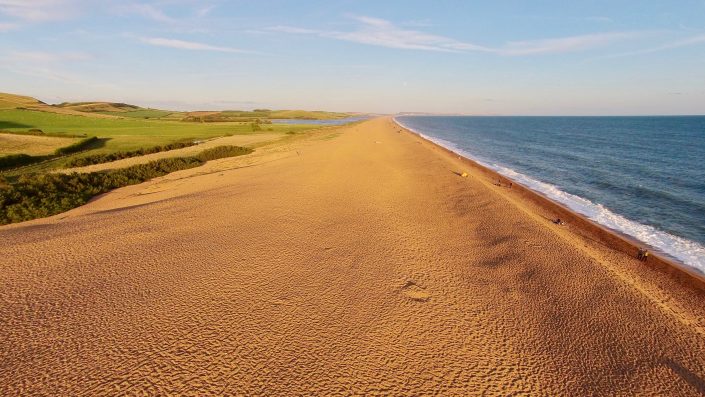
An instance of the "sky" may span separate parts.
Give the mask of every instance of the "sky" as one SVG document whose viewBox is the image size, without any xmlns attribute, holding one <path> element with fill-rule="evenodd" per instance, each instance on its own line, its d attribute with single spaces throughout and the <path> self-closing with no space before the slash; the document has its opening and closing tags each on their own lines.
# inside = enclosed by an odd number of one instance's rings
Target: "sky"
<svg viewBox="0 0 705 397">
<path fill-rule="evenodd" d="M 586 115 L 705 114 L 705 0 L 621 1 L 502 1 L 357 1 L 97 0 L 0 0 L 0 91 L 29 95 L 50 103 L 97 100 L 123 102 L 174 110 L 275 108 L 387 113 L 414 112 L 490 115 Z"/>
</svg>

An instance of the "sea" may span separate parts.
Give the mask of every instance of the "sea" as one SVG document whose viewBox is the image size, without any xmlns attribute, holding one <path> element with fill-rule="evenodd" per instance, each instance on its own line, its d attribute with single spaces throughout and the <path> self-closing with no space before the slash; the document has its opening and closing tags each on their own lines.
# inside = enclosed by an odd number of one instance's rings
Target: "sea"
<svg viewBox="0 0 705 397">
<path fill-rule="evenodd" d="M 474 160 L 523 185 L 528 187 L 610 229 L 640 241 L 643 245 L 705 275 L 705 116 L 587 117 L 501 117 L 467 116 L 396 116 L 397 123 L 438 144 Z"/>
</svg>

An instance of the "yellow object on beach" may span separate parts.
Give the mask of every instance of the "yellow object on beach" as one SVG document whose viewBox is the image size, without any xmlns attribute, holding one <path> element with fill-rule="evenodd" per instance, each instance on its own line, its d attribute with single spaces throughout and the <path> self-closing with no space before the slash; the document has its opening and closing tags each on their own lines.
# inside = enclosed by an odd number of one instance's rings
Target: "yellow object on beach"
<svg viewBox="0 0 705 397">
<path fill-rule="evenodd" d="M 461 175 L 461 176 L 466 178 L 468 177 L 468 173 L 467 172 L 463 172 Z"/>
</svg>

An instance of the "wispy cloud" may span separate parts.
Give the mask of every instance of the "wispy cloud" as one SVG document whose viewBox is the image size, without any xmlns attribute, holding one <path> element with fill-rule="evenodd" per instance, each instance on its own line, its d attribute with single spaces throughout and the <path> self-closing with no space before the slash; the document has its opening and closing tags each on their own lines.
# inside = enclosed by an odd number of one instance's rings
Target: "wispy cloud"
<svg viewBox="0 0 705 397">
<path fill-rule="evenodd" d="M 501 55 L 527 55 L 553 53 L 567 52 L 583 50 L 604 46 L 619 41 L 641 38 L 649 34 L 649 32 L 610 32 L 606 33 L 599 33 L 541 40 L 509 42 L 501 48 L 493 50 Z"/>
<path fill-rule="evenodd" d="M 587 21 L 596 22 L 606 23 L 610 23 L 614 22 L 612 18 L 604 16 L 590 16 L 583 18 Z"/>
<path fill-rule="evenodd" d="M 230 53 L 248 53 L 249 51 L 228 47 L 215 46 L 203 43 L 165 38 L 141 38 L 140 40 L 144 43 L 151 45 L 185 50 L 200 51 L 210 51 Z"/>
<path fill-rule="evenodd" d="M 360 24 L 354 29 L 348 32 L 328 30 L 321 30 L 287 26 L 276 26 L 268 28 L 268 31 L 292 34 L 310 35 L 370 45 L 401 49 L 448 52 L 482 52 L 510 56 L 517 56 L 567 52 L 584 50 L 608 45 L 615 42 L 643 37 L 650 32 L 608 32 L 538 40 L 513 41 L 498 47 L 486 46 L 411 29 L 402 28 L 389 21 L 383 19 L 361 16 L 351 17 Z"/>
<path fill-rule="evenodd" d="M 119 89 L 119 86 L 111 83 L 100 82 L 96 82 L 75 74 L 58 70 L 54 68 L 49 68 L 41 66 L 34 66 L 28 67 L 25 65 L 4 65 L 0 67 L 13 73 L 35 78 L 39 78 L 74 85 L 83 86 L 94 89 L 109 89 L 114 90 Z"/>
<path fill-rule="evenodd" d="M 40 22 L 58 20 L 69 18 L 79 12 L 78 5 L 76 0 L 0 0 L 0 14 L 1 14 L 29 22 Z"/>
<path fill-rule="evenodd" d="M 486 48 L 469 43 L 463 42 L 446 37 L 427 33 L 416 30 L 401 28 L 386 20 L 382 19 L 363 16 L 351 17 L 360 23 L 357 29 L 348 32 L 319 30 L 287 26 L 276 26 L 267 29 L 272 31 L 295 34 L 309 34 L 329 38 L 365 44 L 391 48 L 449 52 L 456 52 L 464 50 L 488 51 Z"/>
<path fill-rule="evenodd" d="M 209 6 L 205 6 L 196 10 L 196 16 L 200 18 L 206 17 L 215 7 L 215 5 L 211 5 Z"/>
<path fill-rule="evenodd" d="M 0 64 L 0 69 L 6 70 L 13 73 L 30 77 L 59 82 L 74 85 L 78 85 L 96 89 L 117 89 L 116 85 L 109 83 L 96 82 L 81 75 L 76 74 L 66 70 L 72 64 L 76 62 L 81 62 L 93 59 L 95 58 L 89 54 L 80 52 L 55 52 L 33 51 L 18 51 L 8 53 Z"/>
<path fill-rule="evenodd" d="M 31 63 L 35 64 L 39 63 L 46 64 L 64 62 L 68 62 L 85 61 L 93 59 L 95 58 L 89 54 L 81 52 L 63 52 L 59 53 L 40 51 L 19 51 L 8 54 L 6 59 L 10 61 L 21 63 Z"/>
<path fill-rule="evenodd" d="M 627 52 L 600 57 L 601 58 L 615 58 L 646 54 L 653 53 L 701 44 L 705 44 L 705 34 L 701 34 L 689 37 L 658 46 L 634 51 Z"/>
<path fill-rule="evenodd" d="M 122 4 L 113 8 L 116 13 L 124 15 L 137 15 L 142 17 L 148 19 L 163 23 L 173 23 L 177 21 L 168 15 L 162 10 L 156 7 L 155 5 L 146 3 L 134 3 L 130 4 Z"/>
<path fill-rule="evenodd" d="M 10 23 L 0 22 L 0 32 L 4 32 L 16 29 L 20 26 L 19 25 L 15 23 Z"/>
</svg>

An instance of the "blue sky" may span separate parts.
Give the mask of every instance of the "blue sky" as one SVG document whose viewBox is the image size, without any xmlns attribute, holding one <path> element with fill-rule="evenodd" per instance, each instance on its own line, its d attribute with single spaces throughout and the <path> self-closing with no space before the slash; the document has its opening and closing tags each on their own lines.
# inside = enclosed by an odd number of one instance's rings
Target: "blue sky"
<svg viewBox="0 0 705 397">
<path fill-rule="evenodd" d="M 398 112 L 431 112 L 477 114 L 579 115 L 586 114 L 705 114 L 705 1 L 441 1 L 335 1 L 47 0 L 0 0 L 0 91 L 32 95 L 46 101 L 109 100 L 174 109 L 207 109 L 296 108 L 391 113 Z"/>
</svg>

